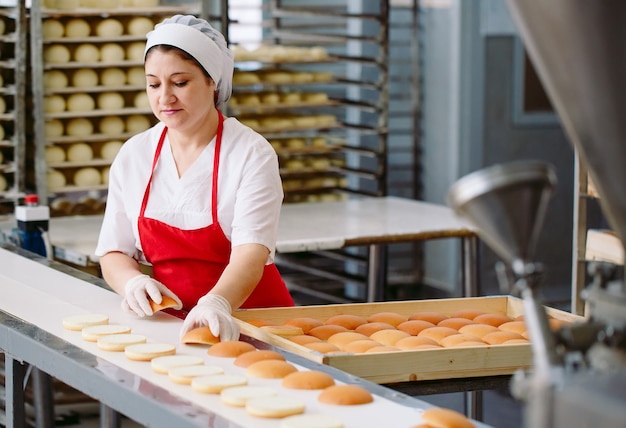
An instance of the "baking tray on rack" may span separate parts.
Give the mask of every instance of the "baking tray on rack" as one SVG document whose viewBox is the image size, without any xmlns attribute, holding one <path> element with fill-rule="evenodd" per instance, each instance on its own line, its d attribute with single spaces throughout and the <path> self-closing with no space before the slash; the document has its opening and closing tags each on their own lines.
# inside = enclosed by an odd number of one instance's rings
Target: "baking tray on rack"
<svg viewBox="0 0 626 428">
<path fill-rule="evenodd" d="M 461 348 L 444 348 L 357 354 L 349 353 L 322 354 L 249 323 L 261 320 L 280 325 L 293 318 L 310 317 L 323 321 L 337 314 L 352 314 L 366 317 L 379 312 L 394 312 L 408 316 L 419 311 L 437 311 L 448 315 L 464 309 L 475 309 L 490 313 L 499 313 L 515 318 L 523 314 L 523 300 L 512 296 L 490 296 L 482 297 L 365 303 L 319 305 L 258 309 L 247 309 L 235 311 L 233 315 L 239 320 L 242 333 L 319 363 L 328 365 L 376 383 L 382 384 L 411 381 L 447 379 L 492 376 L 513 374 L 516 370 L 529 368 L 532 363 L 531 344 L 491 345 Z M 549 307 L 545 307 L 549 316 L 568 323 L 583 321 L 583 317 Z"/>
</svg>

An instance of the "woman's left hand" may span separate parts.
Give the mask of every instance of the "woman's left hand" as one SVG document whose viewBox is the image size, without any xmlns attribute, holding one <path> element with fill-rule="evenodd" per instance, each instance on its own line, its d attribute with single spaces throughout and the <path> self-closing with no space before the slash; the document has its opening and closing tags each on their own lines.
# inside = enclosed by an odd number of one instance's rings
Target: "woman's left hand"
<svg viewBox="0 0 626 428">
<path fill-rule="evenodd" d="M 214 336 L 219 337 L 221 342 L 228 341 L 238 340 L 240 335 L 239 326 L 231 315 L 232 311 L 230 303 L 223 297 L 217 294 L 208 294 L 199 299 L 198 303 L 189 313 L 185 319 L 180 335 L 180 339 L 190 330 L 203 326 L 208 326 Z"/>
</svg>

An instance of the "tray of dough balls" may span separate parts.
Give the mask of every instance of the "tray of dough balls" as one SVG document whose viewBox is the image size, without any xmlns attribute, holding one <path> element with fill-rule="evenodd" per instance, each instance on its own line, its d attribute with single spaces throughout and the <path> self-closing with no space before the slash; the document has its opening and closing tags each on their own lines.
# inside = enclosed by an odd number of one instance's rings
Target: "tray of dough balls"
<svg viewBox="0 0 626 428">
<path fill-rule="evenodd" d="M 325 305 L 284 308 L 239 310 L 234 314 L 241 322 L 242 331 L 251 336 L 317 362 L 329 365 L 379 384 L 409 381 L 444 379 L 511 374 L 517 369 L 530 367 L 532 360 L 530 340 L 523 318 L 522 300 L 511 296 L 490 296 L 486 297 Z M 546 308 L 552 328 L 556 328 L 582 318 L 553 308 Z"/>
</svg>

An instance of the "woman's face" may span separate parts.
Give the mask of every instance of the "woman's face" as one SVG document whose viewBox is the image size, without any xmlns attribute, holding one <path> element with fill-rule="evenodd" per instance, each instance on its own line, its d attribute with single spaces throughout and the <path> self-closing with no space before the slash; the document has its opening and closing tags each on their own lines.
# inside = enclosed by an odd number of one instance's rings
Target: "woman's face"
<svg viewBox="0 0 626 428">
<path fill-rule="evenodd" d="M 213 81 L 206 76 L 201 68 L 193 61 L 185 59 L 175 50 L 164 51 L 154 48 L 146 57 L 145 66 L 147 85 L 146 89 L 152 110 L 156 117 L 171 129 L 183 132 L 187 131 L 192 132 L 199 127 L 206 124 L 211 113 L 215 111 L 214 100 L 215 85 Z"/>
</svg>

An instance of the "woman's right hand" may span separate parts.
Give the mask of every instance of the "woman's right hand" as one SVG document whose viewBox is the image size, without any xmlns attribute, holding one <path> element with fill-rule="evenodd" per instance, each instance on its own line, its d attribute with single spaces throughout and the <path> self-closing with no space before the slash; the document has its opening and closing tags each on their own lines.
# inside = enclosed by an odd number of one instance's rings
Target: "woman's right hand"
<svg viewBox="0 0 626 428">
<path fill-rule="evenodd" d="M 150 304 L 149 299 L 157 303 L 161 303 L 163 294 L 172 298 L 179 304 L 173 309 L 182 309 L 182 301 L 170 290 L 166 286 L 145 274 L 140 274 L 127 281 L 124 288 L 125 296 L 122 302 L 121 306 L 124 311 L 141 317 L 154 315 Z"/>
</svg>

